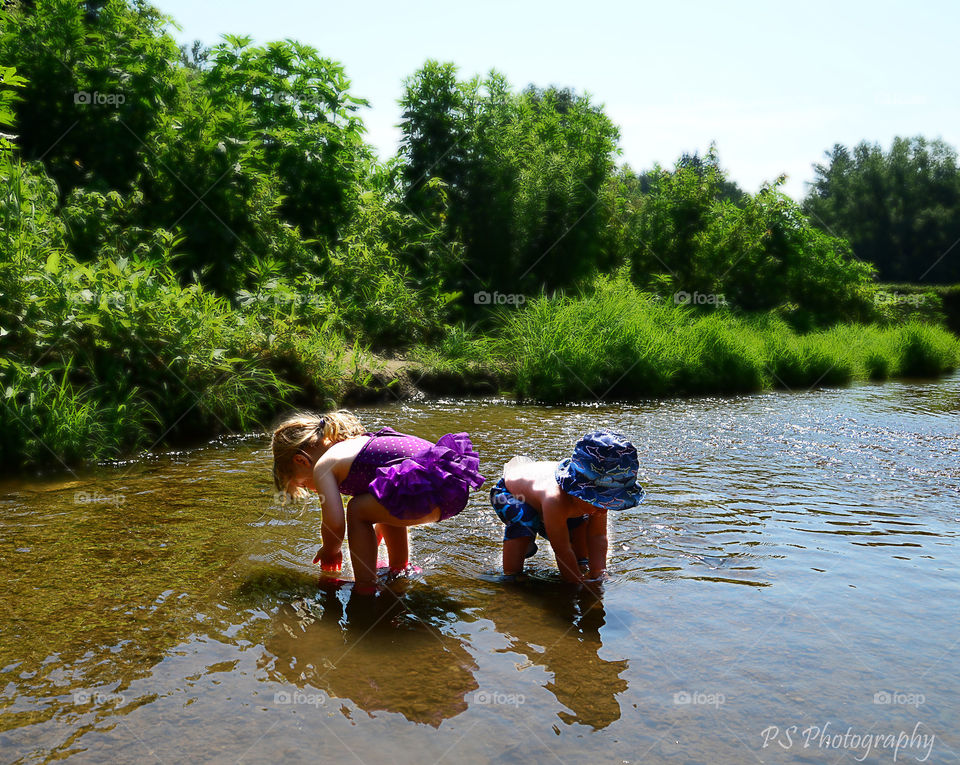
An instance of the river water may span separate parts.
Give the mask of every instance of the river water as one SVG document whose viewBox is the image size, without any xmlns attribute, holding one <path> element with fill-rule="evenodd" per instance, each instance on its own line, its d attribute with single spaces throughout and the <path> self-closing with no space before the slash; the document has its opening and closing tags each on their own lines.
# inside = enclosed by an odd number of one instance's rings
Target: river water
<svg viewBox="0 0 960 765">
<path fill-rule="evenodd" d="M 497 577 L 502 529 L 481 489 L 458 518 L 412 532 L 413 558 L 422 570 L 375 598 L 352 596 L 349 586 L 322 586 L 310 562 L 319 543 L 317 506 L 281 507 L 273 501 L 268 441 L 256 436 L 80 473 L 0 485 L 0 758 L 5 762 L 277 762 L 615 762 L 725 763 L 828 762 L 960 762 L 960 583 L 960 375 L 930 383 L 901 382 L 805 392 L 657 401 L 632 405 L 536 407 L 482 399 L 404 403 L 357 410 L 371 431 L 385 425 L 433 439 L 449 431 L 470 431 L 490 486 L 509 457 L 562 458 L 582 433 L 600 426 L 628 433 L 639 449 L 647 499 L 640 507 L 611 516 L 610 579 L 597 594 L 560 583 L 548 544 L 542 544 L 525 581 L 505 583 Z"/>
</svg>

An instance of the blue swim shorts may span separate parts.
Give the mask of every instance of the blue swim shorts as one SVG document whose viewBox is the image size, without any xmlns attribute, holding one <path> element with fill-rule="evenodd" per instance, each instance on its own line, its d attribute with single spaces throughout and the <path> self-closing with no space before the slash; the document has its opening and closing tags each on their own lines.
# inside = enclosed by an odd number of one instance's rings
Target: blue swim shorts
<svg viewBox="0 0 960 765">
<path fill-rule="evenodd" d="M 531 545 L 525 557 L 530 557 L 538 551 L 535 542 L 537 535 L 548 538 L 541 513 L 532 506 L 512 495 L 506 487 L 504 479 L 502 477 L 490 492 L 491 505 L 499 518 L 505 524 L 504 541 L 524 536 L 531 538 Z M 572 531 L 588 520 L 589 516 L 585 515 L 577 518 L 568 518 L 567 523 L 568 529 Z"/>
</svg>

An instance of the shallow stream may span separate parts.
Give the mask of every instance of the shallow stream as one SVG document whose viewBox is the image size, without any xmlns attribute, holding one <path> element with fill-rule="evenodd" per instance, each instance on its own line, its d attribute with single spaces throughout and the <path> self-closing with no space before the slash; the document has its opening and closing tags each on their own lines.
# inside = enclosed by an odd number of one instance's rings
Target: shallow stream
<svg viewBox="0 0 960 765">
<path fill-rule="evenodd" d="M 898 382 L 809 392 L 655 401 L 646 404 L 538 407 L 481 399 L 407 403 L 357 410 L 370 431 L 386 425 L 434 440 L 445 432 L 468 430 L 480 454 L 488 489 L 509 457 L 561 458 L 583 432 L 601 426 L 626 432 L 638 446 L 647 501 L 611 518 L 610 578 L 598 596 L 560 583 L 548 544 L 542 544 L 526 581 L 504 584 L 498 577 L 502 528 L 481 489 L 458 518 L 412 532 L 414 561 L 423 569 L 376 598 L 353 596 L 349 587 L 321 587 L 311 560 L 320 542 L 317 507 L 280 507 L 273 501 L 268 441 L 257 436 L 51 479 L 0 484 L 0 760 L 24 762 L 266 762 L 311 760 L 366 763 L 507 762 L 960 762 L 960 379 L 959 375 L 935 383 Z"/>
</svg>

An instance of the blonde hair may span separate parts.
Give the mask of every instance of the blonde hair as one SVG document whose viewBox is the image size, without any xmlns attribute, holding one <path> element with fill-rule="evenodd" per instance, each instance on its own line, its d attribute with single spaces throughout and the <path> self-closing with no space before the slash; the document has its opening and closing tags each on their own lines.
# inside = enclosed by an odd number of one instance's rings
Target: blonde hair
<svg viewBox="0 0 960 765">
<path fill-rule="evenodd" d="M 271 442 L 273 457 L 273 477 L 276 490 L 285 493 L 290 477 L 290 469 L 294 457 L 299 451 L 311 448 L 322 442 L 325 438 L 334 443 L 364 434 L 365 430 L 357 417 L 345 409 L 321 415 L 307 412 L 297 414 L 283 421 L 275 428 Z M 306 493 L 299 489 L 295 496 L 300 497 Z"/>
</svg>

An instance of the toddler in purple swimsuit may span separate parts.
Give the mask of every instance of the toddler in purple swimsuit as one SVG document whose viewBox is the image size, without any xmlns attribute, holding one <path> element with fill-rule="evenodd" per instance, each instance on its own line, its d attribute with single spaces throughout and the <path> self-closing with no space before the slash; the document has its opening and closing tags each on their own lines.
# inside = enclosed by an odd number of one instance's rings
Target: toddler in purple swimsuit
<svg viewBox="0 0 960 765">
<path fill-rule="evenodd" d="M 407 527 L 452 518 L 465 508 L 470 490 L 481 486 L 485 478 L 478 473 L 479 459 L 467 433 L 446 434 L 435 443 L 385 427 L 375 433 L 366 432 L 357 417 L 343 410 L 324 415 L 300 414 L 286 420 L 276 428 L 272 440 L 274 482 L 277 490 L 298 497 L 313 489 L 320 496 L 322 545 L 314 560 L 325 571 L 339 571 L 342 564 L 341 546 L 346 531 L 357 589 L 364 591 L 375 590 L 377 549 L 381 538 L 386 542 L 391 572 L 400 572 L 408 566 L 409 545 Z M 344 511 L 341 493 L 352 497 Z"/>
</svg>

